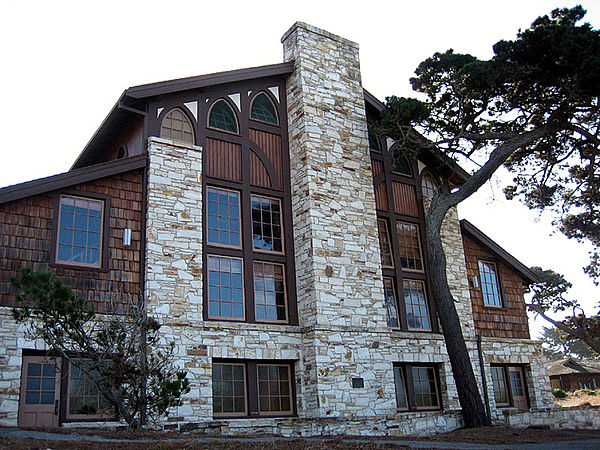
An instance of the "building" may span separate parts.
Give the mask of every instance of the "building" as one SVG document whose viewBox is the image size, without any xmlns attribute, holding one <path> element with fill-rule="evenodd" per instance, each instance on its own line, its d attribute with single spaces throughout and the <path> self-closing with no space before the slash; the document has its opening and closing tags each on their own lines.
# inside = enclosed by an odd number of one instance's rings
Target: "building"
<svg viewBox="0 0 600 450">
<path fill-rule="evenodd" d="M 571 357 L 550 363 L 548 367 L 548 373 L 551 385 L 553 389 L 561 389 L 565 391 L 572 391 L 580 389 L 588 389 L 595 390 L 600 388 L 600 362 L 585 360 L 577 361 Z"/>
<path fill-rule="evenodd" d="M 226 432 L 269 432 L 285 434 L 397 434 L 442 431 L 460 427 L 459 401 L 424 268 L 423 243 L 424 204 L 432 191 L 461 183 L 466 174 L 456 164 L 432 150 L 416 162 L 390 152 L 391 141 L 369 134 L 367 124 L 376 118 L 383 105 L 362 88 L 357 44 L 300 22 L 283 35 L 284 63 L 133 87 L 125 91 L 67 173 L 0 189 L 0 326 L 1 370 L 0 425 L 65 425 L 98 420 L 87 406 L 100 400 L 84 388 L 86 380 L 57 360 L 45 358 L 40 343 L 26 341 L 9 314 L 15 300 L 8 279 L 23 266 L 52 271 L 101 310 L 108 295 L 146 293 L 149 314 L 158 318 L 167 339 L 175 341 L 178 361 L 188 371 L 192 389 L 180 407 L 173 411 L 165 427 L 197 427 Z M 493 418 L 501 422 L 506 411 L 530 413 L 552 405 L 540 343 L 530 340 L 522 288 L 536 276 L 469 222 L 459 221 L 455 210 L 450 211 L 442 232 L 448 263 L 448 276 L 476 375 Z"/>
</svg>

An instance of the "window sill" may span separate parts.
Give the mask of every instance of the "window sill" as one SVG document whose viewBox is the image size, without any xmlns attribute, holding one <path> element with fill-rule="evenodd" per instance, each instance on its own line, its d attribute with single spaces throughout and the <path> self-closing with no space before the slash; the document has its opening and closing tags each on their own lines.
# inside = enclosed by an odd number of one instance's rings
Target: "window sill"
<svg viewBox="0 0 600 450">
<path fill-rule="evenodd" d="M 102 267 L 85 266 L 74 264 L 68 264 L 57 262 L 53 262 L 48 265 L 53 268 L 59 268 L 77 270 L 84 270 L 96 272 L 109 272 L 110 270 L 109 268 L 101 266 Z"/>
</svg>

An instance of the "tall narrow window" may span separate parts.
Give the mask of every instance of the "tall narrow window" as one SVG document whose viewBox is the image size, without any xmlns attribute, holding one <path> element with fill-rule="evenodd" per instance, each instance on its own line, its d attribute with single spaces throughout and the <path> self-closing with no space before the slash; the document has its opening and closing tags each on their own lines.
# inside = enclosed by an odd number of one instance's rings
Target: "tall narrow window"
<svg viewBox="0 0 600 450">
<path fill-rule="evenodd" d="M 412 367 L 412 375 L 415 393 L 415 402 L 417 409 L 424 409 L 437 408 L 440 406 L 437 385 L 436 374 L 433 367 Z"/>
<path fill-rule="evenodd" d="M 102 229 L 104 202 L 96 200 L 67 196 L 62 196 L 60 200 L 58 237 L 57 241 L 56 262 L 66 264 L 96 267 L 101 267 L 101 251 L 103 235 Z"/>
<path fill-rule="evenodd" d="M 506 380 L 505 376 L 505 372 L 503 367 L 498 367 L 492 366 L 491 371 L 495 401 L 497 406 L 510 406 L 510 402 Z"/>
<path fill-rule="evenodd" d="M 376 135 L 369 125 L 368 130 L 368 134 L 369 146 L 370 150 L 375 151 L 380 153 L 381 149 L 377 135 Z"/>
<path fill-rule="evenodd" d="M 282 232 L 281 221 L 281 208 L 280 201 L 272 198 L 256 195 L 252 195 L 252 216 L 253 238 L 253 248 L 257 250 L 271 251 L 279 253 L 283 252 Z"/>
<path fill-rule="evenodd" d="M 219 100 L 214 103 L 209 112 L 209 116 L 208 123 L 209 127 L 237 134 L 239 133 L 237 118 L 232 108 L 226 100 Z"/>
<path fill-rule="evenodd" d="M 382 262 L 383 267 L 392 267 L 394 266 L 391 247 L 388 229 L 387 221 L 384 219 L 378 219 L 377 221 L 378 227 L 380 247 Z"/>
<path fill-rule="evenodd" d="M 219 188 L 207 187 L 207 214 L 208 218 L 207 223 L 207 238 L 209 243 L 213 244 L 236 247 L 241 247 L 240 228 L 240 204 L 238 192 Z"/>
<path fill-rule="evenodd" d="M 406 308 L 406 312 L 409 330 L 430 330 L 431 328 L 425 292 L 424 282 L 416 280 L 404 280 L 403 283 L 404 297 Z"/>
<path fill-rule="evenodd" d="M 499 286 L 497 272 L 497 267 L 495 263 L 481 260 L 478 262 L 481 284 L 481 289 L 483 297 L 483 304 L 487 306 L 502 307 L 502 302 Z"/>
<path fill-rule="evenodd" d="M 96 385 L 90 377 L 86 374 L 85 370 L 95 372 L 91 367 L 91 362 L 79 360 L 81 368 L 71 363 L 69 366 L 69 385 L 68 408 L 68 418 L 71 419 L 110 417 L 114 415 L 109 403 L 99 391 Z"/>
<path fill-rule="evenodd" d="M 276 125 L 278 124 L 278 119 L 275 107 L 270 99 L 266 93 L 260 93 L 253 99 L 252 104 L 250 118 L 256 120 Z"/>
<path fill-rule="evenodd" d="M 409 223 L 399 222 L 396 225 L 399 245 L 400 257 L 400 262 L 403 270 L 412 271 L 423 272 L 423 264 L 418 225 Z"/>
<path fill-rule="evenodd" d="M 404 153 L 404 152 L 398 149 L 394 149 L 393 151 L 392 170 L 397 173 L 407 176 L 412 176 L 413 172 L 412 173 L 412 168 L 408 158 Z"/>
<path fill-rule="evenodd" d="M 394 367 L 394 376 L 396 395 L 397 408 L 403 410 L 408 409 L 408 401 L 406 389 L 406 385 L 402 368 L 400 367 Z"/>
<path fill-rule="evenodd" d="M 394 286 L 394 280 L 388 277 L 384 277 L 384 288 L 385 302 L 387 313 L 387 322 L 388 326 L 393 327 L 399 327 L 398 314 L 397 304 Z"/>
<path fill-rule="evenodd" d="M 213 363 L 212 370 L 213 400 L 213 412 L 215 416 L 222 415 L 246 415 L 247 411 L 246 390 L 246 383 L 245 368 L 244 364 L 217 363 Z"/>
<path fill-rule="evenodd" d="M 235 319 L 243 319 L 244 315 L 244 301 L 242 285 L 242 260 L 237 258 L 220 257 L 209 255 L 208 260 L 209 269 L 208 276 L 208 290 L 209 316 L 212 318 Z"/>
<path fill-rule="evenodd" d="M 432 198 L 435 194 L 439 192 L 440 188 L 439 184 L 435 178 L 427 171 L 422 174 L 421 181 L 422 193 L 424 197 Z"/>
<path fill-rule="evenodd" d="M 191 144 L 194 144 L 194 134 L 192 124 L 185 114 L 178 107 L 169 111 L 164 117 L 161 124 L 160 137 Z"/>
<path fill-rule="evenodd" d="M 255 306 L 256 320 L 284 322 L 287 321 L 287 309 L 283 265 L 271 263 L 254 262 L 254 286 Z"/>
</svg>

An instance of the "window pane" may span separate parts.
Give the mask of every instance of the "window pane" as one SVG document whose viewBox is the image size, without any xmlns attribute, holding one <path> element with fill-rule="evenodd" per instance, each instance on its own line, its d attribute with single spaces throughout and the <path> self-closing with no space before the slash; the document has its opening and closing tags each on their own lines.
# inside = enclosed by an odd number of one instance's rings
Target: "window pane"
<svg viewBox="0 0 600 450">
<path fill-rule="evenodd" d="M 168 112 L 163 119 L 161 126 L 160 137 L 174 140 L 191 144 L 194 144 L 194 132 L 191 123 L 185 114 L 181 110 L 176 108 Z"/>
<path fill-rule="evenodd" d="M 274 251 L 279 253 L 283 252 L 281 233 L 281 218 L 279 213 L 280 209 L 280 200 L 254 195 L 252 197 L 252 217 L 253 239 L 253 248 L 259 250 Z"/>
<path fill-rule="evenodd" d="M 239 207 L 239 193 L 237 192 L 211 187 L 207 187 L 208 200 L 207 211 L 208 215 L 207 226 L 208 233 L 207 235 L 209 243 L 230 246 L 240 247 L 240 230 Z"/>
<path fill-rule="evenodd" d="M 424 197 L 432 198 L 435 194 L 439 192 L 439 183 L 426 171 L 422 176 L 421 181 L 422 193 Z"/>
<path fill-rule="evenodd" d="M 396 394 L 397 406 L 400 409 L 407 409 L 408 407 L 406 392 L 406 388 L 402 368 L 398 367 L 394 367 L 394 377 Z"/>
<path fill-rule="evenodd" d="M 242 277 L 241 270 L 241 260 L 230 258 L 208 255 L 208 262 L 209 268 L 208 277 L 208 281 L 209 289 L 208 293 L 209 307 L 209 315 L 212 317 L 237 318 L 241 319 L 244 315 L 243 310 L 243 298 L 242 289 L 232 286 L 234 283 L 240 285 Z"/>
<path fill-rule="evenodd" d="M 414 224 L 399 222 L 396 225 L 399 244 L 400 260 L 402 269 L 412 271 L 423 272 L 423 265 L 422 256 L 418 226 Z"/>
<path fill-rule="evenodd" d="M 397 304 L 394 286 L 394 279 L 385 277 L 384 280 L 384 289 L 385 301 L 387 313 L 387 322 L 388 326 L 393 327 L 399 327 L 398 314 Z"/>
<path fill-rule="evenodd" d="M 393 261 L 389 235 L 388 230 L 387 221 L 384 219 L 378 219 L 377 221 L 378 227 L 380 247 L 382 262 L 383 267 L 394 267 Z"/>
<path fill-rule="evenodd" d="M 379 141 L 375 133 L 372 131 L 371 126 L 368 126 L 368 134 L 369 146 L 370 150 L 379 152 L 381 149 L 379 143 Z"/>
<path fill-rule="evenodd" d="M 414 330 L 430 330 L 431 328 L 425 293 L 424 284 L 422 281 L 412 280 L 404 280 L 403 283 L 404 296 L 408 326 L 409 329 Z"/>
<path fill-rule="evenodd" d="M 97 371 L 91 367 L 91 361 L 79 360 L 76 363 L 82 365 L 85 371 L 77 367 L 72 363 L 70 366 L 69 391 L 69 400 L 68 415 L 82 415 L 90 417 L 98 417 L 102 416 L 107 417 L 112 415 L 111 408 L 108 401 L 102 395 L 99 391 L 94 381 L 87 375 L 86 371 L 90 371 L 97 376 Z"/>
<path fill-rule="evenodd" d="M 256 318 L 259 319 L 273 321 L 287 321 L 287 311 L 283 265 L 270 263 L 255 262 L 253 266 L 254 270 L 255 302 Z"/>
<path fill-rule="evenodd" d="M 412 176 L 412 170 L 411 165 L 406 155 L 399 149 L 395 149 L 393 152 L 392 170 L 403 175 Z"/>
<path fill-rule="evenodd" d="M 269 123 L 276 124 L 278 123 L 277 114 L 274 105 L 266 94 L 260 92 L 255 98 L 252 104 L 252 108 L 250 116 L 253 119 L 258 120 Z"/>
<path fill-rule="evenodd" d="M 491 367 L 491 371 L 493 386 L 494 393 L 496 405 L 500 406 L 504 406 L 509 405 L 509 398 L 507 390 L 504 368 L 500 367 Z"/>
<path fill-rule="evenodd" d="M 289 387 L 290 379 L 289 366 L 285 365 L 258 365 L 257 368 L 259 388 L 258 392 L 260 401 L 259 402 L 260 412 L 280 413 L 285 412 L 289 413 L 292 412 L 292 405 L 291 390 Z M 282 389 L 283 384 L 287 386 Z"/>
<path fill-rule="evenodd" d="M 65 196 L 60 199 L 58 241 L 56 259 L 59 262 L 88 264 L 97 267 L 101 265 L 101 257 L 102 221 L 101 214 L 104 202 L 100 201 Z M 90 248 L 95 250 L 90 252 Z"/>
<path fill-rule="evenodd" d="M 230 413 L 228 414 L 245 413 L 246 411 L 245 377 L 244 364 L 239 364 L 213 363 L 212 381 L 213 387 L 213 412 L 216 414 Z"/>
<path fill-rule="evenodd" d="M 227 131 L 238 134 L 238 129 L 237 122 L 234 111 L 228 103 L 223 100 L 218 100 L 213 106 L 210 111 L 209 122 L 210 127 Z"/>
<path fill-rule="evenodd" d="M 437 389 L 435 371 L 433 367 L 412 367 L 413 385 L 415 396 L 415 403 L 418 408 L 432 408 L 439 407 L 440 404 Z"/>
<path fill-rule="evenodd" d="M 493 262 L 479 261 L 479 268 L 483 301 L 484 305 L 495 306 L 502 306 L 502 302 L 499 289 L 497 275 L 496 266 Z"/>
</svg>

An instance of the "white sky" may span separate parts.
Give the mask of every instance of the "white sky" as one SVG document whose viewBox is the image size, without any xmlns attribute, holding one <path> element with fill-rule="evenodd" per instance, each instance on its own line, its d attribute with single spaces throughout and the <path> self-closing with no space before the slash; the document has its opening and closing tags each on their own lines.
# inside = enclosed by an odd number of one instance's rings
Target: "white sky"
<svg viewBox="0 0 600 450">
<path fill-rule="evenodd" d="M 382 100 L 389 95 L 411 96 L 409 80 L 418 63 L 435 52 L 451 48 L 483 58 L 491 56 L 491 46 L 500 39 L 513 39 L 518 28 L 526 28 L 537 16 L 549 13 L 553 8 L 582 4 L 589 11 L 585 19 L 598 28 L 600 24 L 600 2 L 596 0 L 569 1 L 539 0 L 469 1 L 465 0 L 379 1 L 229 1 L 223 2 L 201 1 L 63 1 L 0 0 L 0 98 L 4 105 L 0 110 L 0 187 L 66 171 L 124 90 L 129 86 L 189 76 L 282 62 L 281 36 L 295 21 L 303 21 L 360 43 L 363 86 Z M 587 261 L 587 249 L 559 235 L 551 236 L 550 219 L 531 213 L 518 203 L 504 200 L 497 180 L 459 208 L 461 216 L 467 218 L 526 265 L 540 265 L 562 273 L 577 286 L 572 292 L 581 299 L 590 313 L 598 300 L 598 289 L 583 274 L 581 268 Z M 535 336 L 542 322 L 538 319 L 532 328 Z"/>
</svg>

